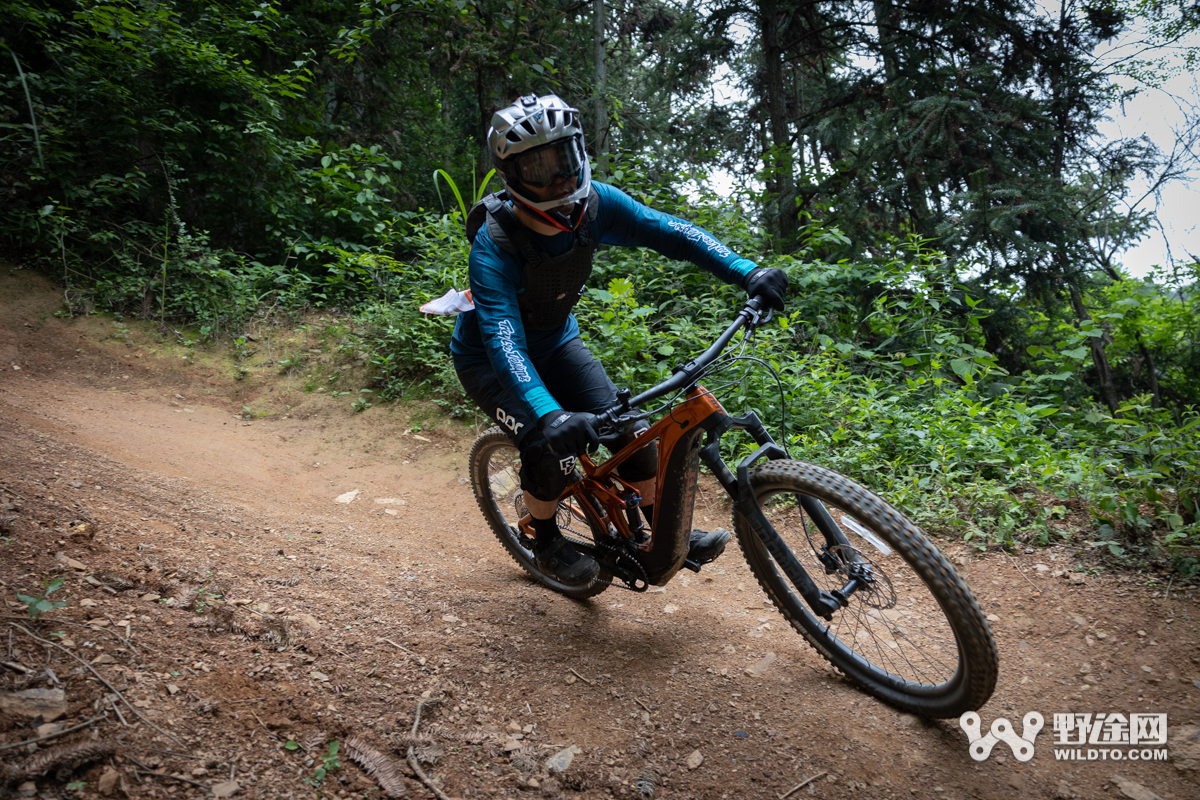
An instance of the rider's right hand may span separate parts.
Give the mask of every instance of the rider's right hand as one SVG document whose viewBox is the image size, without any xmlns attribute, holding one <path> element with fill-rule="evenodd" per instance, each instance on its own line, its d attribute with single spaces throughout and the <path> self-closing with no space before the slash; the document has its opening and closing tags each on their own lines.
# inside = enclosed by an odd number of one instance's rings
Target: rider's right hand
<svg viewBox="0 0 1200 800">
<path fill-rule="evenodd" d="M 561 410 L 544 415 L 536 424 L 555 453 L 565 455 L 576 455 L 599 446 L 599 437 L 589 421 L 590 416 Z"/>
<path fill-rule="evenodd" d="M 768 307 L 780 312 L 784 311 L 784 298 L 789 282 L 787 275 L 782 269 L 759 267 L 747 274 L 743 282 L 743 287 L 750 297 L 763 297 Z"/>
</svg>

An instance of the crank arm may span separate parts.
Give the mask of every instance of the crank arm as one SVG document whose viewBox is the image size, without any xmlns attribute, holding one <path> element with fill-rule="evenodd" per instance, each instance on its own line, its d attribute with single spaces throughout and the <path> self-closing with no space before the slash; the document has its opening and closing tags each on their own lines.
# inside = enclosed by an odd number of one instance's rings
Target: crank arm
<svg viewBox="0 0 1200 800">
<path fill-rule="evenodd" d="M 635 592 L 644 592 L 650 587 L 644 576 L 622 566 L 613 557 L 613 551 L 606 548 L 601 548 L 594 545 L 578 541 L 572 541 L 576 548 L 582 553 L 590 556 L 611 573 L 614 578 L 618 579 L 626 584 L 625 588 Z"/>
</svg>

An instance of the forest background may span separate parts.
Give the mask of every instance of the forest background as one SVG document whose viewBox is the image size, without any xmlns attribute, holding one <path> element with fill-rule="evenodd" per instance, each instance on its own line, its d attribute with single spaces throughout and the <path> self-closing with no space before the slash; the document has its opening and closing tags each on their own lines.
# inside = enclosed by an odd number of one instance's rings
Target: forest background
<svg viewBox="0 0 1200 800">
<path fill-rule="evenodd" d="M 1133 568 L 1200 573 L 1200 265 L 1192 255 L 1135 278 L 1123 270 L 1120 255 L 1153 229 L 1155 192 L 1192 174 L 1200 126 L 1186 124 L 1170 149 L 1146 139 L 1104 140 L 1096 125 L 1134 92 L 1163 85 L 1177 68 L 1194 71 L 1198 53 L 1177 47 L 1200 27 L 1200 8 L 1183 0 L 1040 4 L 1008 0 L 586 0 L 331 0 L 120 3 L 4 0 L 0 12 L 0 224 L 5 260 L 41 269 L 63 285 L 65 315 L 104 313 L 155 320 L 161 336 L 200 346 L 247 347 L 246 324 L 290 321 L 316 306 L 346 320 L 338 346 L 370 363 L 369 386 L 339 387 L 337 373 L 307 387 L 355 392 L 354 410 L 414 395 L 434 400 L 452 417 L 473 413 L 448 363 L 450 319 L 422 316 L 417 305 L 467 282 L 463 213 L 489 184 L 483 137 L 493 111 L 528 91 L 557 93 L 584 109 L 596 173 L 642 201 L 703 225 L 748 258 L 788 270 L 793 289 L 786 314 L 760 333 L 753 350 L 780 373 L 731 374 L 723 396 L 781 426 L 793 455 L 832 466 L 874 487 L 936 530 L 988 548 L 1068 544 Z M 644 388 L 709 340 L 738 306 L 741 292 L 646 250 L 604 249 L 577 314 L 590 344 L 618 384 Z M 1095 54 L 1118 35 L 1136 42 L 1127 58 L 1100 60 Z M 304 371 L 303 352 L 279 359 L 280 370 Z M 732 194 L 711 189 L 714 172 L 739 187 Z M 1074 511 L 1087 522 L 1074 529 L 1053 523 Z M 720 100 L 717 85 L 734 87 L 739 100 Z"/>
</svg>

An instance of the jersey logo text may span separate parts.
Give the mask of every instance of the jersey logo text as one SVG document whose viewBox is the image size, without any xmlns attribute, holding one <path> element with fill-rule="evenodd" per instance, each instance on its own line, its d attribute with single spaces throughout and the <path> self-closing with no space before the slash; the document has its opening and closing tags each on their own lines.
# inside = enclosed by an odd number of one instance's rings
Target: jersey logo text
<svg viewBox="0 0 1200 800">
<path fill-rule="evenodd" d="M 690 224 L 679 220 L 669 220 L 668 226 L 684 235 L 689 241 L 699 242 L 705 245 L 709 251 L 723 258 L 729 257 L 732 251 L 710 235 Z"/>
<path fill-rule="evenodd" d="M 501 408 L 497 407 L 496 412 L 496 417 L 499 422 L 515 434 L 519 432 L 520 428 L 524 427 L 524 423 L 518 422 L 516 417 L 509 414 Z"/>
<path fill-rule="evenodd" d="M 515 328 L 509 320 L 501 320 L 498 325 L 498 335 L 501 347 L 508 362 L 510 370 L 519 383 L 531 383 L 531 378 L 524 359 L 518 350 L 512 338 L 515 333 Z"/>
</svg>

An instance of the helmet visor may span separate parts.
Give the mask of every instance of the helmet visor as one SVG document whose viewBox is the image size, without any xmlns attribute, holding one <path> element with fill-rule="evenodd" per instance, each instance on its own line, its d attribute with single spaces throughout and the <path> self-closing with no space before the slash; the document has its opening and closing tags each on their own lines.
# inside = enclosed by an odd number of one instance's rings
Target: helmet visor
<svg viewBox="0 0 1200 800">
<path fill-rule="evenodd" d="M 556 180 L 574 178 L 581 180 L 583 156 L 576 137 L 571 137 L 553 142 L 518 155 L 515 161 L 515 175 L 521 183 L 536 188 L 550 187 Z"/>
</svg>

